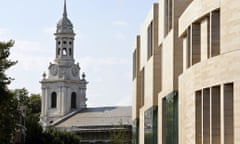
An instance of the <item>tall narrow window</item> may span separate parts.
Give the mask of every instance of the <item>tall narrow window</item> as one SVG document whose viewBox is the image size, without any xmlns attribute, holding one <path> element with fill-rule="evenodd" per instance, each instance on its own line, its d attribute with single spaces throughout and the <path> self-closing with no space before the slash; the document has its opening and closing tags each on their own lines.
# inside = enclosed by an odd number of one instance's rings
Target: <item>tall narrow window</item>
<svg viewBox="0 0 240 144">
<path fill-rule="evenodd" d="M 220 54 L 220 11 L 218 10 L 214 11 L 211 14 L 211 55 L 212 57 L 216 56 Z"/>
<path fill-rule="evenodd" d="M 196 144 L 202 144 L 202 91 L 200 90 L 201 91 L 197 91 L 195 94 L 195 108 L 196 106 L 195 121 L 196 132 L 195 135 L 196 133 L 195 139 L 196 137 Z"/>
<path fill-rule="evenodd" d="M 221 129 L 220 126 L 221 125 L 220 120 L 221 119 L 220 114 L 220 86 L 214 86 L 213 88 L 212 86 L 211 95 L 211 105 L 212 111 L 211 116 L 212 120 L 211 118 L 212 130 L 212 144 L 219 144 L 221 143 L 220 134 Z"/>
<path fill-rule="evenodd" d="M 187 59 L 186 64 L 188 69 L 191 65 L 191 58 L 192 60 L 191 56 L 191 52 L 192 54 L 191 49 L 191 38 L 192 32 L 191 34 L 191 30 L 190 26 L 187 30 L 187 37 L 186 41 L 187 39 L 186 48 L 186 53 Z"/>
<path fill-rule="evenodd" d="M 144 100 L 145 94 L 144 96 L 145 90 L 145 72 L 144 67 L 141 72 L 141 106 L 145 105 L 144 104 Z"/>
<path fill-rule="evenodd" d="M 209 88 L 205 88 L 204 90 L 203 88 L 203 143 L 206 144 L 210 144 L 210 90 Z"/>
<path fill-rule="evenodd" d="M 178 144 L 178 99 L 177 92 L 172 92 L 164 98 L 163 97 L 162 106 L 162 143 L 165 144 Z"/>
<path fill-rule="evenodd" d="M 57 104 L 57 96 L 56 92 L 52 92 L 51 97 L 51 108 L 56 108 Z"/>
<path fill-rule="evenodd" d="M 164 5 L 165 9 L 164 20 L 165 21 L 164 28 L 164 36 L 165 34 L 165 37 L 172 28 L 172 24 L 173 26 L 172 22 L 173 14 L 173 7 L 172 9 L 173 1 L 171 0 L 165 0 L 165 4 Z"/>
<path fill-rule="evenodd" d="M 147 44 L 148 42 L 148 59 L 152 56 L 153 52 L 153 23 L 152 21 L 148 27 L 148 39 Z"/>
<path fill-rule="evenodd" d="M 76 108 L 76 93 L 74 91 L 71 95 L 71 108 L 74 109 Z"/>
<path fill-rule="evenodd" d="M 227 144 L 233 144 L 234 136 L 233 118 L 233 97 L 234 99 L 233 90 L 233 83 L 228 83 L 230 84 L 225 84 L 224 87 L 224 143 Z"/>
<path fill-rule="evenodd" d="M 133 54 L 133 79 L 137 78 L 136 77 L 136 49 Z"/>
<path fill-rule="evenodd" d="M 201 54 L 200 56 L 201 51 L 200 47 L 201 48 L 200 42 L 201 38 L 200 40 L 201 36 L 200 34 L 201 30 L 200 23 L 194 23 L 194 25 L 193 23 L 191 27 L 192 33 L 192 39 L 191 43 L 192 49 L 192 65 L 196 64 L 196 63 L 200 62 Z"/>
<path fill-rule="evenodd" d="M 157 130 L 158 126 L 158 107 L 156 106 L 154 106 L 148 109 L 148 110 L 144 112 L 144 143 L 147 144 L 157 144 L 158 140 Z"/>
<path fill-rule="evenodd" d="M 169 6 L 168 11 L 168 33 L 172 28 L 172 19 L 173 11 L 172 4 L 173 6 L 172 2 L 173 4 L 173 0 L 168 0 L 168 8 Z"/>
<path fill-rule="evenodd" d="M 69 48 L 69 53 L 70 57 L 72 54 L 72 50 L 73 49 Z"/>
<path fill-rule="evenodd" d="M 207 21 L 207 57 L 210 58 L 211 56 L 211 50 L 210 41 L 211 43 L 210 36 L 210 16 L 208 16 L 207 19 L 208 23 Z"/>
<path fill-rule="evenodd" d="M 60 51 L 61 51 L 59 47 L 57 51 L 58 55 L 60 55 Z"/>
</svg>

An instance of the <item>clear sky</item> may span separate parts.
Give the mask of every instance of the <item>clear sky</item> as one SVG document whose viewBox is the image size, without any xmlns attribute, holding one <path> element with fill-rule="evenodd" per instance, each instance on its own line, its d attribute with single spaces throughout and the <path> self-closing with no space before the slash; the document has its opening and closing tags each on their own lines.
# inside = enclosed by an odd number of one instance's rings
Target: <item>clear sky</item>
<svg viewBox="0 0 240 144">
<path fill-rule="evenodd" d="M 81 71 L 86 73 L 86 78 L 89 82 L 87 90 L 87 106 L 102 106 L 125 105 L 131 105 L 132 101 L 132 51 L 135 38 L 139 32 L 142 24 L 153 4 L 156 0 L 67 0 L 67 5 L 68 15 L 74 26 L 74 30 L 76 34 L 75 41 L 75 61 L 80 63 Z M 6 73 L 15 79 L 9 87 L 12 89 L 25 87 L 31 93 L 41 93 L 41 86 L 39 82 L 42 78 L 42 72 L 48 72 L 49 63 L 54 61 L 55 55 L 55 41 L 53 33 L 55 33 L 57 21 L 61 18 L 63 10 L 63 0 L 0 0 L 0 41 L 6 41 L 11 39 L 15 40 L 15 45 L 11 51 L 11 60 L 18 60 L 18 64 L 12 68 Z"/>
</svg>

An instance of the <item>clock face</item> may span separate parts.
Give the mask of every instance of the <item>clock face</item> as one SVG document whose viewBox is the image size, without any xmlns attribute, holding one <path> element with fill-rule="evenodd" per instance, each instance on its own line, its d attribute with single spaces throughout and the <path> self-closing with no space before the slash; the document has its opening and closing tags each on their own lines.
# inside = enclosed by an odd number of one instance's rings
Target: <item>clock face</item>
<svg viewBox="0 0 240 144">
<path fill-rule="evenodd" d="M 72 70 L 72 75 L 74 76 L 78 76 L 79 68 L 77 66 L 73 66 L 71 72 Z"/>
<path fill-rule="evenodd" d="M 50 71 L 53 76 L 55 76 L 58 72 L 58 67 L 56 65 L 52 65 Z"/>
</svg>

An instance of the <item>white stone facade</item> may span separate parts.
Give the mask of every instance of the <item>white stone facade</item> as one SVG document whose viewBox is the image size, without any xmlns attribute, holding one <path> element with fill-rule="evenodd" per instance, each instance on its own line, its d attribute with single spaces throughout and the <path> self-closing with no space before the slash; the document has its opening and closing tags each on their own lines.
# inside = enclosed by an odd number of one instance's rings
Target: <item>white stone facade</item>
<svg viewBox="0 0 240 144">
<path fill-rule="evenodd" d="M 75 34 L 73 30 L 73 26 L 71 22 L 67 16 L 66 3 L 65 1 L 64 8 L 63 17 L 59 21 L 57 25 L 57 29 L 55 34 L 56 46 L 56 56 L 54 62 L 49 64 L 48 71 L 48 77 L 44 72 L 42 81 L 40 82 L 42 86 L 42 102 L 41 117 L 41 121 L 44 127 L 50 126 L 60 119 L 62 119 L 70 113 L 72 112 L 76 112 L 86 107 L 86 88 L 87 82 L 85 79 L 85 74 L 83 73 L 80 79 L 80 70 L 79 63 L 75 63 L 74 56 L 74 38 Z"/>
</svg>

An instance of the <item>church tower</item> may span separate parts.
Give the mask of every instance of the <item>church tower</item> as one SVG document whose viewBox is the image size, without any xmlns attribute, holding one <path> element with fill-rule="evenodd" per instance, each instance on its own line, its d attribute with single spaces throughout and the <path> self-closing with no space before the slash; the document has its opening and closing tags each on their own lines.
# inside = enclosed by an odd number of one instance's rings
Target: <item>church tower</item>
<svg viewBox="0 0 240 144">
<path fill-rule="evenodd" d="M 48 76 L 44 73 L 41 81 L 42 95 L 41 120 L 44 127 L 51 125 L 64 118 L 86 107 L 86 88 L 87 82 L 85 79 L 85 74 L 83 73 L 80 79 L 80 70 L 79 63 L 75 63 L 74 56 L 74 40 L 75 34 L 73 30 L 73 25 L 67 16 L 66 0 L 64 2 L 64 8 L 62 18 L 58 21 L 55 36 L 56 45 L 55 50 L 55 58 L 53 62 L 49 64 L 48 71 Z"/>
</svg>

